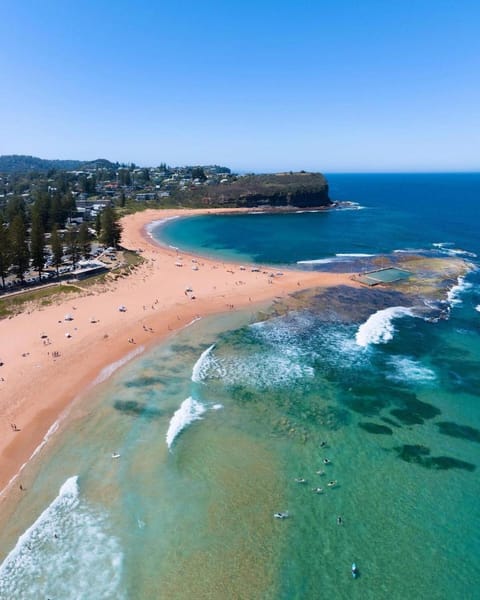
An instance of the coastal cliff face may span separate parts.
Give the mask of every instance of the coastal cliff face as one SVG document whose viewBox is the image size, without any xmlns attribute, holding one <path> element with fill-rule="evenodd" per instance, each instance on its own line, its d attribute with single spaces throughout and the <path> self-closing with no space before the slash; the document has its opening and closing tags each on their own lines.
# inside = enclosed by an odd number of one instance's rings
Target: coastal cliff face
<svg viewBox="0 0 480 600">
<path fill-rule="evenodd" d="M 262 206 L 302 208 L 327 207 L 333 204 L 330 199 L 327 180 L 322 174 L 301 172 L 299 173 L 283 173 L 263 175 L 251 175 L 240 177 L 234 182 L 213 186 L 191 195 L 190 199 L 204 206 L 229 207 L 255 207 Z"/>
</svg>

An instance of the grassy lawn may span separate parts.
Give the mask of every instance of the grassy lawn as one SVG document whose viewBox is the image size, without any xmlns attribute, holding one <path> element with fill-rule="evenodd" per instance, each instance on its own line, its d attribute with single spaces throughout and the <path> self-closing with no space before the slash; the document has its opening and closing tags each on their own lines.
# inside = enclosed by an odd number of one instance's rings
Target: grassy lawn
<svg viewBox="0 0 480 600">
<path fill-rule="evenodd" d="M 0 318 L 5 318 L 22 312 L 27 305 L 31 304 L 39 306 L 47 306 L 59 300 L 64 294 L 78 293 L 78 287 L 63 284 L 55 286 L 51 286 L 46 288 L 23 292 L 16 295 L 3 298 L 0 299 Z"/>
</svg>

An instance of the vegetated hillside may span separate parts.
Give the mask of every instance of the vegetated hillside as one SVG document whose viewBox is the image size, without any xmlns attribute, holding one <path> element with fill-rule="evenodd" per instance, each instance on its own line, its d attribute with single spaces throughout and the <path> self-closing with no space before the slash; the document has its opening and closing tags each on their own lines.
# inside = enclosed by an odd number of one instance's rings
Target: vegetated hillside
<svg viewBox="0 0 480 600">
<path fill-rule="evenodd" d="M 288 206 L 301 208 L 327 206 L 332 204 L 328 192 L 328 184 L 326 179 L 321 173 L 293 172 L 262 175 L 251 175 L 240 177 L 235 181 L 191 190 L 181 196 L 180 200 L 186 203 L 198 205 L 248 207 L 262 206 L 283 207 Z"/>
<path fill-rule="evenodd" d="M 68 160 L 55 160 L 43 159 L 36 157 L 25 155 L 4 155 L 0 157 L 0 173 L 46 172 L 52 169 L 61 170 L 80 170 L 84 168 L 115 168 L 115 164 L 105 159 L 99 159 L 92 161 Z"/>
</svg>

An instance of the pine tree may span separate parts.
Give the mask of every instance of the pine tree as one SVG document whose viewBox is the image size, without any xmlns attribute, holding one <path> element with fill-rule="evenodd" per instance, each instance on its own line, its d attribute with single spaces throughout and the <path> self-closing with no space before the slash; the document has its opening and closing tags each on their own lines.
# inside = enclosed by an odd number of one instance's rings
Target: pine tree
<svg viewBox="0 0 480 600">
<path fill-rule="evenodd" d="M 2 281 L 2 287 L 5 288 L 5 277 L 7 276 L 9 267 L 11 266 L 10 251 L 9 247 L 8 230 L 6 226 L 0 221 L 0 277 Z"/>
<path fill-rule="evenodd" d="M 98 237 L 99 236 L 101 235 L 101 230 L 102 226 L 101 221 L 101 214 L 99 213 L 97 213 L 95 217 L 95 229 Z"/>
<path fill-rule="evenodd" d="M 107 206 L 103 211 L 101 215 L 101 242 L 107 246 L 117 247 L 121 237 L 122 228 L 111 206 Z"/>
<path fill-rule="evenodd" d="M 78 230 L 72 227 L 67 229 L 66 240 L 66 253 L 70 255 L 72 263 L 73 268 L 75 268 L 79 259 L 80 254 L 80 250 L 78 242 Z"/>
<path fill-rule="evenodd" d="M 22 282 L 24 279 L 24 272 L 29 268 L 29 251 L 27 241 L 27 234 L 24 221 L 21 215 L 17 213 L 12 222 L 10 228 L 10 242 L 11 248 L 12 264 L 14 267 L 14 271 Z"/>
<path fill-rule="evenodd" d="M 32 262 L 32 266 L 38 271 L 39 279 L 41 279 L 41 275 L 45 265 L 45 235 L 42 220 L 42 216 L 38 208 L 34 208 L 32 215 L 31 235 L 30 244 L 30 251 Z"/>
<path fill-rule="evenodd" d="M 51 237 L 51 248 L 53 259 L 53 265 L 55 266 L 57 275 L 58 276 L 59 272 L 59 268 L 62 263 L 63 253 L 63 246 L 62 241 L 58 233 L 56 225 L 52 228 Z"/>
<path fill-rule="evenodd" d="M 89 256 L 91 249 L 91 245 L 90 236 L 87 225 L 84 221 L 80 226 L 78 234 L 78 242 L 79 248 L 81 253 L 85 259 Z"/>
</svg>

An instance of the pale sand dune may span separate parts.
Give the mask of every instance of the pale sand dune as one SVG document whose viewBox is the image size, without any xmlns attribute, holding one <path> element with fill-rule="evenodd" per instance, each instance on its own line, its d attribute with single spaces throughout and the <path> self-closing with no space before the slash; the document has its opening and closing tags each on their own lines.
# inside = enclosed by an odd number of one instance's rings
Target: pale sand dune
<svg viewBox="0 0 480 600">
<path fill-rule="evenodd" d="M 294 271 L 285 271 L 283 277 L 272 280 L 265 274 L 239 270 L 239 265 L 198 258 L 199 271 L 192 271 L 191 255 L 162 247 L 152 242 L 144 228 L 149 222 L 174 216 L 214 211 L 149 210 L 125 217 L 122 244 L 129 249 L 142 249 L 145 262 L 130 275 L 113 282 L 105 292 L 79 297 L 68 297 L 60 304 L 49 306 L 0 321 L 0 360 L 4 363 L 0 370 L 0 430 L 0 491 L 4 488 L 41 443 L 50 428 L 78 394 L 92 385 L 103 369 L 138 348 L 148 347 L 188 324 L 195 318 L 222 312 L 243 307 L 304 288 L 319 286 L 354 285 L 349 274 L 334 274 Z M 184 293 L 188 285 L 193 288 L 194 299 Z M 47 334 L 52 343 L 45 346 L 41 333 Z M 179 256 L 183 257 L 184 267 L 175 266 Z M 75 318 L 68 323 L 63 319 L 68 312 Z M 118 312 L 119 305 L 125 305 L 127 312 Z M 20 428 L 19 432 L 12 431 L 11 422 Z M 60 357 L 53 359 L 52 352 L 58 352 Z M 90 322 L 93 316 L 98 322 L 94 324 Z"/>
</svg>

